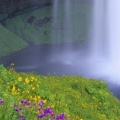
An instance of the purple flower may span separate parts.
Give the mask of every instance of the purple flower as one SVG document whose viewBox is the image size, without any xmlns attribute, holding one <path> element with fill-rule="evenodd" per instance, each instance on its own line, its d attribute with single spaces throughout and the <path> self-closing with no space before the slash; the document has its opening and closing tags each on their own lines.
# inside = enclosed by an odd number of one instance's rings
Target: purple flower
<svg viewBox="0 0 120 120">
<path fill-rule="evenodd" d="M 22 110 L 22 109 L 18 107 L 18 108 L 15 109 L 16 112 L 18 112 Z"/>
<path fill-rule="evenodd" d="M 44 110 L 44 114 L 52 114 L 53 112 L 51 108 L 47 108 Z"/>
<path fill-rule="evenodd" d="M 19 109 L 15 109 L 15 112 L 19 112 Z"/>
<path fill-rule="evenodd" d="M 46 115 L 43 113 L 41 114 L 39 114 L 37 118 L 40 119 L 44 117 Z"/>
<path fill-rule="evenodd" d="M 23 100 L 20 101 L 21 104 L 25 104 L 25 101 Z"/>
<path fill-rule="evenodd" d="M 61 113 L 60 118 L 60 119 L 64 119 L 65 118 L 65 114 L 63 113 Z"/>
<path fill-rule="evenodd" d="M 1 98 L 0 101 L 0 105 L 4 103 L 4 102 Z"/>
<path fill-rule="evenodd" d="M 20 102 L 21 104 L 25 104 L 29 106 L 31 103 L 30 101 L 26 100 L 21 100 Z"/>
<path fill-rule="evenodd" d="M 41 108 L 44 104 L 45 103 L 41 100 L 39 104 L 40 107 L 41 105 Z"/>
<path fill-rule="evenodd" d="M 31 102 L 27 100 L 26 99 L 25 104 L 29 106 L 31 103 Z"/>
<path fill-rule="evenodd" d="M 15 112 L 20 112 L 18 111 L 22 110 L 19 105 L 15 104 L 13 106 L 15 110 Z"/>
<path fill-rule="evenodd" d="M 63 113 L 59 114 L 61 115 L 55 116 L 55 119 L 57 120 L 64 120 L 65 116 L 65 114 Z"/>
<path fill-rule="evenodd" d="M 39 107 L 38 109 L 39 111 L 42 110 L 42 107 Z"/>
<path fill-rule="evenodd" d="M 20 116 L 19 114 L 19 120 L 25 120 L 24 116 L 23 115 L 22 113 Z"/>
</svg>

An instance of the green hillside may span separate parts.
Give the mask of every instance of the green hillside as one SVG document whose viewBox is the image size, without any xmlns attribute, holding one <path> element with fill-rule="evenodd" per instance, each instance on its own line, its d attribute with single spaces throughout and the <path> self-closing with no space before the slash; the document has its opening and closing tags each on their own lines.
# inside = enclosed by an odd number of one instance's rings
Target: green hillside
<svg viewBox="0 0 120 120">
<path fill-rule="evenodd" d="M 87 79 L 80 76 L 50 76 L 52 75 L 44 76 L 40 76 L 36 74 L 33 73 L 15 72 L 14 68 L 7 69 L 2 65 L 0 65 L 0 103 L 0 120 L 18 120 L 19 115 L 23 115 L 25 119 L 26 120 L 38 120 L 36 116 L 40 116 L 44 112 L 46 108 L 50 108 L 54 111 L 54 115 L 59 115 L 64 112 L 66 117 L 70 117 L 70 119 L 65 118 L 64 120 L 116 120 L 120 120 L 120 100 L 119 100 L 112 95 L 108 90 L 107 86 L 103 81 L 99 81 L 91 79 Z M 46 114 L 48 115 L 43 116 L 42 120 L 62 120 L 64 119 L 54 119 L 54 117 L 50 114 Z M 40 101 L 44 101 L 44 106 L 40 107 Z M 26 101 L 30 104 L 20 104 L 24 102 L 20 102 L 22 101 Z M 13 65 L 12 63 L 11 66 Z"/>
<path fill-rule="evenodd" d="M 8 19 L 3 23 L 5 27 L 23 39 L 27 42 L 31 42 L 36 44 L 45 43 L 43 44 L 48 43 L 50 43 L 50 39 L 51 31 L 50 27 L 51 25 L 51 7 L 47 7 L 33 11 L 24 13 L 20 15 L 14 17 L 10 19 Z"/>
<path fill-rule="evenodd" d="M 1 25 L 0 26 L 0 57 L 10 54 L 14 52 L 22 49 L 27 46 L 27 43 L 22 39 L 16 35 L 14 34 L 10 31 Z"/>
</svg>

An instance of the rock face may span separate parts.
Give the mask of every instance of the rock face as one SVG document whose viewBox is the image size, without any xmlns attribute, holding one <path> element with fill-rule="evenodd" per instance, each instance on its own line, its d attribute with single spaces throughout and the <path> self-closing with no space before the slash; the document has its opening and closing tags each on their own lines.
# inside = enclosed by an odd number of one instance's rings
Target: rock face
<svg viewBox="0 0 120 120">
<path fill-rule="evenodd" d="M 7 0 L 5 1 L 1 1 L 0 10 L 0 15 L 4 16 L 2 18 L 1 16 L 0 23 L 1 23 L 8 18 L 11 18 L 15 16 L 20 15 L 24 13 L 25 13 L 35 10 L 48 6 L 52 4 L 52 1 L 50 0 L 29 0 L 25 1 L 21 0 L 18 2 L 14 2 L 11 0 L 12 1 Z M 29 19 L 28 22 L 31 22 L 31 19 Z"/>
<path fill-rule="evenodd" d="M 26 8 L 33 7 L 37 5 L 37 6 L 48 3 L 51 3 L 55 0 L 15 0 L 17 1 L 13 0 L 1 0 L 0 3 L 0 14 L 9 13 L 11 13 L 17 11 L 22 10 Z M 80 2 L 84 3 L 88 2 L 89 3 L 93 2 L 93 0 L 71 0 L 74 2 Z M 61 2 L 65 0 L 60 0 L 60 2 Z"/>
<path fill-rule="evenodd" d="M 10 0 L 1 0 L 0 3 L 0 14 L 13 12 L 17 10 L 23 9 L 27 7 L 38 5 L 46 3 L 50 3 L 52 1 L 50 0 L 25 0 L 27 1 L 23 0 L 17 0 L 19 1 Z"/>
</svg>

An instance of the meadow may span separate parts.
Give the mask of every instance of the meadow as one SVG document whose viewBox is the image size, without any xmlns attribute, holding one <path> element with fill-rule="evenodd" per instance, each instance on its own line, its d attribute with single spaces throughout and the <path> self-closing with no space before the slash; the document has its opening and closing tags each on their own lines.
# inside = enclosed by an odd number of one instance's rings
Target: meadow
<svg viewBox="0 0 120 120">
<path fill-rule="evenodd" d="M 98 80 L 87 79 L 80 76 L 65 76 L 49 75 L 45 76 L 39 75 L 33 72 L 29 73 L 21 72 L 16 72 L 14 68 L 14 64 L 11 64 L 9 68 L 6 68 L 2 65 L 0 65 L 0 120 L 36 120 L 40 119 L 45 120 L 120 120 L 120 101 L 116 98 L 110 93 L 106 84 L 102 80 L 96 81 Z"/>
</svg>

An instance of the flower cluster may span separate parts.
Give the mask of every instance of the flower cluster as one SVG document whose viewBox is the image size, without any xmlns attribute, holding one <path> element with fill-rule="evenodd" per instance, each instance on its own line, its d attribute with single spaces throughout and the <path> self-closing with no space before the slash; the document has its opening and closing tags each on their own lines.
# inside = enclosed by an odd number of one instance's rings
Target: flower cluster
<svg viewBox="0 0 120 120">
<path fill-rule="evenodd" d="M 19 116 L 19 120 L 25 120 L 24 116 L 21 114 Z"/>
<path fill-rule="evenodd" d="M 29 105 L 28 106 L 32 103 L 30 101 L 26 100 L 21 100 L 20 103 L 25 105 Z"/>
<path fill-rule="evenodd" d="M 62 113 L 59 115 L 54 114 L 53 110 L 49 107 L 45 109 L 44 109 L 42 113 L 38 115 L 38 117 L 36 118 L 40 119 L 44 118 L 46 116 L 50 116 L 50 118 L 52 118 L 56 120 L 64 120 L 65 116 L 65 115 L 66 114 Z M 43 108 L 44 102 L 42 101 L 40 101 L 38 111 L 39 109 L 39 111 L 43 109 L 42 106 Z"/>
<path fill-rule="evenodd" d="M 38 109 L 39 114 L 35 114 L 37 115 L 37 119 L 41 119 L 47 117 L 50 119 L 48 120 L 64 120 L 66 118 L 64 113 L 59 114 L 61 115 L 56 115 L 50 107 L 46 108 L 44 108 L 44 106 L 45 102 L 42 100 L 38 102 L 34 102 L 33 104 L 28 100 L 21 100 L 18 105 L 16 104 L 14 104 L 14 108 L 15 112 L 19 113 L 19 117 L 18 115 L 19 120 L 25 120 L 24 114 L 23 110 L 24 112 L 25 108 L 23 105 L 26 105 L 30 107 L 33 107 L 33 105 L 36 106 L 37 110 Z M 69 118 L 66 120 L 71 120 Z"/>
<path fill-rule="evenodd" d="M 4 103 L 3 99 L 0 99 L 0 105 Z"/>
<path fill-rule="evenodd" d="M 43 113 L 38 115 L 38 119 L 41 119 L 48 115 L 56 120 L 64 120 L 65 116 L 65 115 L 66 114 L 62 113 L 59 115 L 55 115 L 50 107 L 46 108 L 43 112 Z"/>
</svg>

